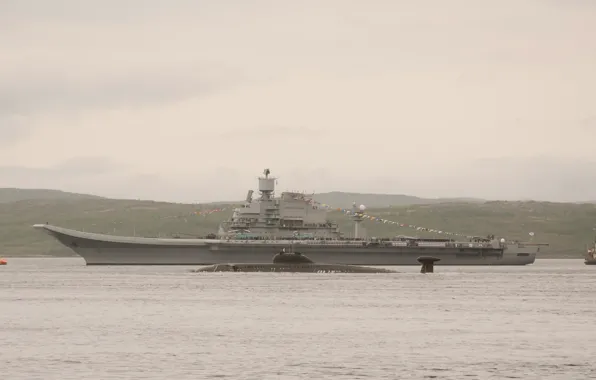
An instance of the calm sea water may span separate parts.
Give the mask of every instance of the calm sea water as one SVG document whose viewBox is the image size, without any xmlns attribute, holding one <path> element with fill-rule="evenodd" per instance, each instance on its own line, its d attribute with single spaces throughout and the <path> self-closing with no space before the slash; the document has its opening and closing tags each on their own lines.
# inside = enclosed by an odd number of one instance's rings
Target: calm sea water
<svg viewBox="0 0 596 380">
<path fill-rule="evenodd" d="M 585 266 L 581 260 L 543 260 L 525 267 L 437 267 L 434 274 L 420 275 L 417 267 L 400 267 L 401 274 L 334 274 L 188 273 L 189 267 L 85 267 L 80 259 L 9 259 L 9 265 L 0 268 L 0 354 L 2 379 L 203 379 L 214 378 L 247 379 L 487 379 L 583 379 L 596 378 L 596 267 Z"/>
</svg>

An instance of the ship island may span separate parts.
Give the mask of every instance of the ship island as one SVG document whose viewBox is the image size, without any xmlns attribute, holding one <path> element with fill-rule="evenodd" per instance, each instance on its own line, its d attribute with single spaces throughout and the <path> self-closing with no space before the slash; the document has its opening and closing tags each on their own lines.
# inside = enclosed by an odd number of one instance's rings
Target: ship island
<svg viewBox="0 0 596 380">
<path fill-rule="evenodd" d="M 397 236 L 380 238 L 363 236 L 361 224 L 365 218 L 355 202 L 350 217 L 354 223 L 354 235 L 349 237 L 344 236 L 336 222 L 328 219 L 327 209 L 319 206 L 303 193 L 286 191 L 275 197 L 276 178 L 272 177 L 269 169 L 265 169 L 262 176 L 258 177 L 259 198 L 253 199 L 254 191 L 249 189 L 244 204 L 234 209 L 232 217 L 222 222 L 217 231 L 203 238 L 166 238 L 119 236 L 88 232 L 65 228 L 46 223 L 32 226 L 52 236 L 84 259 L 87 265 L 209 265 L 228 262 L 256 263 L 269 262 L 274 255 L 284 249 L 304 253 L 315 261 L 335 264 L 384 266 L 405 265 L 420 265 L 417 259 L 421 256 L 432 256 L 441 260 L 436 265 L 526 265 L 534 262 L 542 244 L 506 240 L 492 235 L 460 241 L 449 238 L 425 238 Z"/>
</svg>

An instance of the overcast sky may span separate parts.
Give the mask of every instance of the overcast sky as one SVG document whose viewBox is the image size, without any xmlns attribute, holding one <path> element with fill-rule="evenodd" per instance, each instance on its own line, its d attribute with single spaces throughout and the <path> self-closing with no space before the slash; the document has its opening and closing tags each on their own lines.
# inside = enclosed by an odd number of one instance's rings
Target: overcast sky
<svg viewBox="0 0 596 380">
<path fill-rule="evenodd" d="M 51 188 L 110 196 L 179 201 L 241 200 L 266 166 L 278 177 L 280 190 L 400 193 L 422 196 L 469 196 L 506 199 L 526 198 L 568 201 L 596 199 L 596 1 L 589 0 L 435 0 L 404 1 L 392 0 L 251 0 L 155 0 L 53 1 L 2 0 L 0 10 L 0 187 Z"/>
</svg>

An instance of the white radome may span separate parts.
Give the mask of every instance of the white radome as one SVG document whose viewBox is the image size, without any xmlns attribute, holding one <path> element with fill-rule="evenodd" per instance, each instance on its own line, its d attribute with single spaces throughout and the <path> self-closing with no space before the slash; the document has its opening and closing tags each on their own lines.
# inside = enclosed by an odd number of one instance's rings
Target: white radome
<svg viewBox="0 0 596 380">
<path fill-rule="evenodd" d="M 362 204 L 359 206 L 359 208 L 362 212 L 363 211 L 366 209 L 366 206 Z"/>
</svg>

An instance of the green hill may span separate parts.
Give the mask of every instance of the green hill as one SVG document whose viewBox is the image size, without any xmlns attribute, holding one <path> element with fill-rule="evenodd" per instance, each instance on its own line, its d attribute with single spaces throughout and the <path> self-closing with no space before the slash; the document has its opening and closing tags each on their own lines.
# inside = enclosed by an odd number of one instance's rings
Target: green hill
<svg viewBox="0 0 596 380">
<path fill-rule="evenodd" d="M 375 194 L 359 193 L 337 192 L 326 192 L 328 193 L 315 194 L 313 198 L 318 202 L 332 205 L 336 207 L 347 208 L 351 208 L 354 201 L 357 205 L 364 204 L 368 208 L 379 208 L 399 205 L 432 204 L 454 202 L 480 203 L 486 200 L 471 198 L 439 198 L 435 199 L 427 198 L 421 198 L 413 196 L 397 194 Z"/>
<path fill-rule="evenodd" d="M 336 191 L 317 194 L 313 198 L 320 203 L 331 204 L 337 207 L 348 208 L 355 202 L 359 205 L 364 204 L 368 207 L 387 207 L 391 205 L 424 204 L 430 204 L 450 202 L 467 202 L 474 203 L 483 202 L 486 200 L 471 198 L 422 198 L 413 196 L 396 194 L 377 194 L 357 193 L 341 192 Z M 8 188 L 0 188 L 0 203 L 13 202 L 23 200 L 50 200 L 99 199 L 104 197 L 86 194 L 75 193 L 58 190 L 46 189 L 30 189 Z M 241 203 L 241 200 L 231 202 Z M 231 203 L 229 202 L 216 202 L 219 203 Z"/>
<path fill-rule="evenodd" d="M 75 197 L 65 199 L 32 199 L 0 204 L 0 256 L 39 255 L 72 255 L 71 251 L 63 247 L 52 238 L 31 227 L 34 223 L 46 223 L 87 231 L 111 234 L 162 237 L 178 235 L 182 237 L 203 236 L 217 230 L 218 224 L 233 213 L 230 205 L 198 205 L 132 200 L 120 200 L 91 197 Z M 593 240 L 593 228 L 596 223 L 596 204 L 584 204 L 537 202 L 510 202 L 493 201 L 481 203 L 459 203 L 413 204 L 379 208 L 369 207 L 366 213 L 389 220 L 450 232 L 484 236 L 488 234 L 493 234 L 511 239 L 528 240 L 530 231 L 535 233 L 534 241 L 550 243 L 550 247 L 543 253 L 543 257 L 581 257 L 585 251 L 585 245 Z M 389 236 L 402 235 L 436 236 L 432 233 L 366 220 L 363 224 L 369 236 Z M 328 217 L 339 222 L 342 230 L 350 234 L 353 228 L 349 218 L 337 211 L 330 211 Z M 224 210 L 197 216 L 194 211 L 209 210 L 222 207 Z"/>
</svg>

